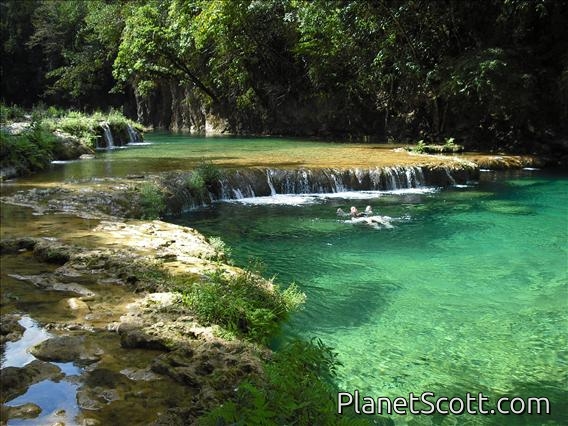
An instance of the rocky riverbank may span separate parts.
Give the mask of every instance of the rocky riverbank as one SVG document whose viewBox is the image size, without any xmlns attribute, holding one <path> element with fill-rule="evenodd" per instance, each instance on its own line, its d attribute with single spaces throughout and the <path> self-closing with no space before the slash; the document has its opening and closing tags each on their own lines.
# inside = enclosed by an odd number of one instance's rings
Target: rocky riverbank
<svg viewBox="0 0 568 426">
<path fill-rule="evenodd" d="M 92 230 L 92 237 L 98 241 L 96 248 L 69 243 L 63 238 L 18 238 L 1 240 L 0 251 L 4 262 L 2 302 L 2 351 L 11 342 L 17 341 L 26 330 L 21 324 L 22 313 L 12 298 L 19 291 L 14 287 L 23 286 L 49 294 L 61 294 L 59 304 L 66 316 L 40 324 L 51 334 L 49 338 L 30 348 L 35 360 L 23 366 L 9 366 L 2 369 L 3 404 L 23 394 L 34 385 L 47 380 L 54 381 L 64 380 L 65 375 L 58 363 L 72 363 L 83 370 L 74 380 L 79 383 L 77 398 L 83 424 L 109 424 L 104 415 L 110 413 L 113 402 L 122 398 L 120 387 L 134 387 L 138 381 L 143 381 L 145 390 L 151 383 L 166 380 L 186 389 L 188 400 L 183 403 L 177 401 L 173 409 L 167 407 L 168 395 L 156 394 L 153 398 L 163 398 L 161 411 L 145 424 L 168 424 L 182 415 L 184 425 L 233 396 L 235 390 L 243 379 L 262 375 L 261 359 L 271 356 L 268 350 L 242 339 L 227 340 L 217 336 L 216 325 L 202 325 L 189 308 L 179 301 L 181 296 L 165 277 L 181 274 L 191 274 L 198 280 L 206 280 L 208 272 L 222 270 L 230 274 L 243 273 L 239 269 L 217 262 L 220 254 L 200 235 L 194 230 L 160 222 L 136 222 L 102 221 Z M 105 365 L 113 355 L 104 338 L 118 340 L 122 350 L 146 350 L 153 354 L 145 364 L 133 368 L 123 364 L 118 372 Z M 36 418 L 41 410 L 25 405 L 15 407 L 6 405 L 3 409 L 3 419 L 26 417 Z M 19 258 L 29 262 L 45 265 L 38 274 L 17 274 L 8 266 Z"/>
</svg>

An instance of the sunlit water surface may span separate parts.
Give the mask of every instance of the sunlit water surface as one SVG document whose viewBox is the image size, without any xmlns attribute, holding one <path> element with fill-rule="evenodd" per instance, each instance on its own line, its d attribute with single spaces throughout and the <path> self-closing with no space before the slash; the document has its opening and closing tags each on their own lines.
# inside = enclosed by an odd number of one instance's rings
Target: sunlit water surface
<svg viewBox="0 0 568 426">
<path fill-rule="evenodd" d="M 465 392 L 482 392 L 493 401 L 500 396 L 547 396 L 552 402 L 553 417 L 500 417 L 460 416 L 459 422 L 506 424 L 565 424 L 568 398 L 568 178 L 535 171 L 512 173 L 484 173 L 478 186 L 435 191 L 370 194 L 359 199 L 282 197 L 251 200 L 247 203 L 222 203 L 176 220 L 212 236 L 219 236 L 230 246 L 237 263 L 245 266 L 249 258 L 261 259 L 280 284 L 295 281 L 308 296 L 304 310 L 294 314 L 284 331 L 284 339 L 296 336 L 317 337 L 337 350 L 341 364 L 337 381 L 339 389 L 346 392 L 361 391 L 361 395 L 394 397 L 431 391 L 438 396 L 465 396 Z M 391 217 L 393 228 L 375 228 L 338 219 L 334 214 L 337 207 L 349 208 L 353 203 L 362 208 L 369 203 L 378 214 Z"/>
</svg>

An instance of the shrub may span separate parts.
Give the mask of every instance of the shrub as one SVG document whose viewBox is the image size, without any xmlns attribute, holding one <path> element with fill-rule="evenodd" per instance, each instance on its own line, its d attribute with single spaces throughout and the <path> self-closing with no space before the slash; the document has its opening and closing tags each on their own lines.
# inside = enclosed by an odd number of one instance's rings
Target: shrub
<svg viewBox="0 0 568 426">
<path fill-rule="evenodd" d="M 425 153 L 426 151 L 427 146 L 424 141 L 425 140 L 419 140 L 413 150 L 414 152 L 421 153 Z"/>
<path fill-rule="evenodd" d="M 25 111 L 21 108 L 15 105 L 9 106 L 0 103 L 0 123 L 6 123 L 14 121 L 22 121 L 26 119 L 25 115 Z"/>
<path fill-rule="evenodd" d="M 188 189 L 192 196 L 196 198 L 201 200 L 205 195 L 206 191 L 206 187 L 205 182 L 202 176 L 198 171 L 194 171 L 187 177 L 186 181 L 186 185 Z"/>
<path fill-rule="evenodd" d="M 166 209 L 166 205 L 164 197 L 158 186 L 152 183 L 144 183 L 140 188 L 140 203 L 142 210 L 141 218 L 149 220 L 158 219 L 165 210 Z"/>
<path fill-rule="evenodd" d="M 45 169 L 51 162 L 57 142 L 55 136 L 38 123 L 33 123 L 29 129 L 18 135 L 11 135 L 4 132 L 0 132 L 0 149 L 1 167 L 15 167 L 22 173 L 29 173 Z"/>
<path fill-rule="evenodd" d="M 281 321 L 285 319 L 290 311 L 298 308 L 305 301 L 305 296 L 294 283 L 284 291 L 280 291 L 277 286 L 272 285 L 255 272 L 248 269 L 238 275 L 228 275 L 219 269 L 208 274 L 204 282 L 183 282 L 177 286 L 182 295 L 182 300 L 195 314 L 199 322 L 206 325 L 217 324 L 230 333 L 257 342 L 266 342 L 278 329 Z"/>
<path fill-rule="evenodd" d="M 186 179 L 186 186 L 192 196 L 198 200 L 204 201 L 208 191 L 216 192 L 219 181 L 223 175 L 221 170 L 211 162 L 207 161 L 202 161 L 191 173 Z"/>
<path fill-rule="evenodd" d="M 290 343 L 274 354 L 273 358 L 264 365 L 266 380 L 246 381 L 239 385 L 234 399 L 211 411 L 200 420 L 201 425 L 294 424 L 304 425 L 313 424 L 325 425 L 370 424 L 365 419 L 356 419 L 336 414 L 335 393 L 331 380 L 335 375 L 338 363 L 336 354 L 319 339 L 306 342 L 298 340 Z"/>
<path fill-rule="evenodd" d="M 206 186 L 215 185 L 222 176 L 222 173 L 218 166 L 217 166 L 210 161 L 206 161 L 204 160 L 197 166 L 196 171 L 202 178 Z"/>
<path fill-rule="evenodd" d="M 226 262 L 230 260 L 231 254 L 231 248 L 227 246 L 221 238 L 217 237 L 209 237 L 208 241 L 215 251 L 217 260 L 225 261 Z"/>
</svg>

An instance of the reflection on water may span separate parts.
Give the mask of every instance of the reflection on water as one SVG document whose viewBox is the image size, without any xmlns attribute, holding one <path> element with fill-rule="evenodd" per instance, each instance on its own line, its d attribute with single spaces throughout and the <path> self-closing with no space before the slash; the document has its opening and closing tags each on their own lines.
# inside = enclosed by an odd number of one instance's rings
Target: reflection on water
<svg viewBox="0 0 568 426">
<path fill-rule="evenodd" d="M 13 366 L 14 367 L 22 367 L 33 361 L 36 358 L 28 352 L 28 348 L 36 345 L 50 338 L 52 336 L 48 332 L 37 324 L 33 319 L 26 315 L 21 318 L 18 322 L 25 330 L 21 338 L 14 342 L 6 342 L 5 349 L 2 355 L 2 361 L 1 368 Z"/>
<path fill-rule="evenodd" d="M 29 387 L 26 393 L 6 403 L 6 405 L 14 407 L 30 402 L 32 402 L 41 408 L 41 412 L 38 417 L 31 419 L 12 419 L 8 421 L 8 425 L 12 426 L 27 425 L 69 424 L 67 425 L 79 424 L 76 420 L 79 410 L 75 397 L 79 385 L 75 383 L 65 380 L 54 382 L 50 380 L 45 380 Z"/>
<path fill-rule="evenodd" d="M 482 392 L 493 400 L 502 395 L 548 396 L 553 406 L 552 425 L 566 422 L 568 387 L 568 178 L 556 176 L 553 180 L 539 173 L 533 177 L 526 171 L 515 175 L 488 174 L 477 188 L 461 188 L 425 194 L 386 194 L 363 202 L 372 205 L 374 211 L 397 219 L 394 228 L 378 230 L 363 226 L 354 226 L 334 217 L 337 207 L 347 208 L 353 204 L 364 208 L 359 199 L 325 199 L 299 206 L 226 203 L 188 216 L 180 221 L 207 234 L 220 236 L 231 246 L 239 264 L 244 265 L 251 256 L 263 259 L 270 274 L 277 274 L 279 282 L 296 281 L 309 297 L 305 309 L 294 316 L 286 328 L 286 336 L 318 337 L 336 349 L 342 364 L 337 382 L 340 389 L 349 392 L 359 389 L 362 395 L 395 397 L 431 391 L 438 395 L 463 396 L 467 392 Z M 503 424 L 503 419 L 460 417 L 459 422 Z M 544 419 L 507 418 L 505 423 L 538 424 Z"/>
</svg>

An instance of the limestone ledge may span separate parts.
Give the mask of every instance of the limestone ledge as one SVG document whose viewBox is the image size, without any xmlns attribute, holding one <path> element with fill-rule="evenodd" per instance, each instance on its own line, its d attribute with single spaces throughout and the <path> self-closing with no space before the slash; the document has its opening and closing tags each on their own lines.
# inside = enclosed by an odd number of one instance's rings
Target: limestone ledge
<svg viewBox="0 0 568 426">
<path fill-rule="evenodd" d="M 66 309 L 74 319 L 42 324 L 54 336 L 29 350 L 40 360 L 27 367 L 2 369 L 2 382 L 15 390 L 11 397 L 22 394 L 33 384 L 45 379 L 45 374 L 27 374 L 34 365 L 50 366 L 47 362 L 72 362 L 78 365 L 88 365 L 84 372 L 86 384 L 80 388 L 77 399 L 85 412 L 102 409 L 109 403 L 107 396 L 112 394 L 119 398 L 117 391 L 93 382 L 90 377 L 98 377 L 105 383 L 107 374 L 123 375 L 123 380 L 140 380 L 151 383 L 164 377 L 188 388 L 196 396 L 187 402 L 188 406 L 165 411 L 155 422 L 164 424 L 182 419 L 189 425 L 201 414 L 217 406 L 232 395 L 243 379 L 262 374 L 261 360 L 271 356 L 269 350 L 242 340 L 227 341 L 215 335 L 215 326 L 204 326 L 195 319 L 191 311 L 180 302 L 180 297 L 161 280 L 154 281 L 154 271 L 165 271 L 171 274 L 191 274 L 198 278 L 207 272 L 221 268 L 230 274 L 239 273 L 239 269 L 217 261 L 218 254 L 202 235 L 192 229 L 158 221 L 136 221 L 102 220 L 92 229 L 90 237 L 97 240 L 96 248 L 86 239 L 67 241 L 63 238 L 41 238 L 29 237 L 0 240 L 0 255 L 5 256 L 33 256 L 36 261 L 56 264 L 55 270 L 34 275 L 9 274 L 16 282 L 24 282 L 42 291 L 60 291 L 62 300 L 54 309 Z M 111 373 L 105 367 L 98 367 L 110 349 L 98 346 L 98 339 L 107 334 L 118 336 L 122 349 L 151 350 L 156 354 L 145 368 Z M 21 332 L 15 318 L 5 317 L 1 321 L 7 325 L 2 331 L 5 340 L 16 340 Z M 7 418 L 19 418 L 26 407 L 15 409 L 3 406 L 2 410 Z M 32 410 L 30 417 L 38 415 Z"/>
</svg>

